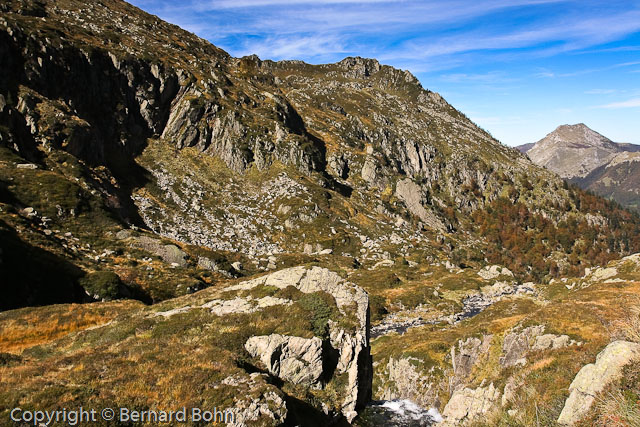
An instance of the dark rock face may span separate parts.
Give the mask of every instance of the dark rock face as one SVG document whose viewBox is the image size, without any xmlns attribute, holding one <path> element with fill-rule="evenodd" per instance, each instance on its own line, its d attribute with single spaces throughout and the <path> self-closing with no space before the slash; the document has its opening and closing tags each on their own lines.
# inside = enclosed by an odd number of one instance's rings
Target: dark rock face
<svg viewBox="0 0 640 427">
<path fill-rule="evenodd" d="M 129 190 L 144 183 L 148 177 L 133 161 L 145 148 L 149 138 L 160 139 L 179 150 L 190 147 L 219 158 L 233 171 L 243 173 L 254 164 L 261 171 L 278 162 L 292 166 L 306 176 L 319 171 L 329 188 L 341 188 L 333 179 L 352 179 L 360 175 L 369 186 L 382 189 L 393 186 L 398 177 L 409 177 L 419 183 L 424 193 L 443 193 L 438 197 L 425 197 L 426 210 L 442 209 L 450 205 L 469 212 L 500 195 L 492 171 L 500 167 L 507 179 L 513 179 L 512 169 L 502 167 L 516 159 L 436 94 L 423 89 L 412 74 L 383 65 L 372 59 L 348 58 L 336 64 L 313 66 L 294 61 L 275 63 L 254 57 L 235 59 L 193 35 L 186 36 L 187 51 L 169 36 L 176 29 L 125 4 L 108 2 L 110 9 L 73 1 L 68 14 L 53 6 L 36 7 L 47 15 L 41 32 L 29 28 L 33 17 L 0 21 L 3 68 L 9 71 L 0 82 L 0 93 L 5 100 L 0 116 L 5 129 L 1 143 L 36 161 L 43 144 L 64 150 L 94 166 L 105 165 L 122 185 L 118 189 L 105 188 L 129 222 L 141 222 L 130 199 Z M 98 24 L 89 25 L 78 18 L 90 10 L 96 20 L 108 15 L 116 34 Z M 370 103 L 346 105 L 352 92 L 373 89 Z M 466 142 L 473 140 L 490 146 L 495 155 L 480 160 L 476 150 Z M 328 150 L 326 126 L 338 137 L 338 152 L 334 142 Z M 24 5 L 14 1 L 6 8 L 17 13 L 25 10 Z M 410 102 L 400 104 L 392 93 L 400 93 Z M 468 187 L 484 193 L 483 197 L 463 191 Z M 341 116 L 339 121 L 326 116 L 326 111 Z M 84 40 L 73 35 L 90 31 Z M 50 37 L 42 35 L 43 30 L 54 34 Z"/>
<path fill-rule="evenodd" d="M 3 296 L 0 302 L 0 311 L 29 306 L 76 302 L 82 302 L 87 299 L 84 290 L 78 283 L 78 279 L 84 275 L 82 271 L 70 262 L 48 251 L 23 242 L 18 235 L 8 228 L 4 222 L 0 220 L 0 238 L 2 242 L 0 249 L 0 275 L 2 279 L 2 289 Z"/>
<path fill-rule="evenodd" d="M 258 102 L 242 93 L 229 91 L 230 82 L 224 73 L 216 70 L 228 66 L 218 63 L 204 65 L 213 78 L 199 87 L 193 72 L 178 67 L 104 49 L 85 48 L 60 37 L 56 43 L 33 37 L 22 27 L 5 23 L 0 35 L 2 42 L 2 66 L 6 72 L 0 82 L 0 92 L 6 100 L 0 113 L 7 130 L 1 141 L 27 157 L 33 157 L 36 145 L 46 142 L 94 165 L 106 165 L 114 168 L 140 153 L 149 137 L 162 137 L 179 149 L 195 146 L 204 152 L 219 156 L 233 171 L 242 172 L 253 162 L 260 168 L 268 167 L 275 160 L 294 165 L 304 173 L 323 170 L 325 163 L 323 142 L 308 133 L 301 117 L 285 98 L 279 95 L 267 94 Z M 258 120 L 264 124 L 256 126 Z"/>
</svg>

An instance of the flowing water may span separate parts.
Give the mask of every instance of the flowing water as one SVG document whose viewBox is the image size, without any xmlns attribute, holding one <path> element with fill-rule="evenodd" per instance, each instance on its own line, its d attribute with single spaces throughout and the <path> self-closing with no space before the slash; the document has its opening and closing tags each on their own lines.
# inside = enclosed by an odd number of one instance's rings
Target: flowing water
<svg viewBox="0 0 640 427">
<path fill-rule="evenodd" d="M 371 327 L 371 338 L 373 339 L 394 332 L 398 333 L 402 335 L 410 328 L 422 326 L 429 324 L 436 324 L 441 322 L 456 323 L 462 320 L 473 317 L 505 296 L 523 293 L 533 293 L 534 290 L 524 285 L 515 285 L 509 292 L 497 295 L 485 295 L 481 293 L 473 294 L 468 296 L 462 300 L 463 311 L 435 319 L 427 320 L 417 317 L 408 319 L 404 318 L 400 318 L 397 314 L 390 314 L 379 324 Z"/>
<path fill-rule="evenodd" d="M 417 427 L 432 426 L 444 420 L 436 408 L 425 409 L 408 400 L 390 400 L 388 401 L 373 401 L 363 410 L 355 424 L 360 427 L 376 427 L 380 426 L 391 427 Z M 408 319 L 403 319 L 394 314 L 389 315 L 379 324 L 371 328 L 371 339 L 394 332 L 404 334 L 410 328 L 443 322 L 456 323 L 476 315 L 497 301 L 501 295 L 495 296 L 486 296 L 482 294 L 474 294 L 462 299 L 463 311 L 436 319 L 426 320 L 419 317 Z M 518 292 L 519 288 L 528 289 L 522 286 L 516 286 L 510 294 Z"/>
<path fill-rule="evenodd" d="M 375 401 L 370 403 L 359 416 L 355 425 L 361 427 L 420 427 L 431 426 L 444 420 L 436 408 L 425 409 L 408 400 L 391 400 L 389 401 Z"/>
<path fill-rule="evenodd" d="M 425 320 L 419 317 L 411 319 L 405 319 L 399 320 L 392 314 L 388 316 L 379 324 L 371 327 L 371 338 L 373 339 L 394 332 L 404 334 L 408 329 L 429 324 L 436 324 L 445 321 L 452 323 L 456 323 L 460 321 L 474 316 L 478 314 L 495 301 L 485 299 L 480 295 L 473 295 L 466 298 L 462 301 L 463 305 L 463 310 L 452 315 L 430 320 Z"/>
</svg>

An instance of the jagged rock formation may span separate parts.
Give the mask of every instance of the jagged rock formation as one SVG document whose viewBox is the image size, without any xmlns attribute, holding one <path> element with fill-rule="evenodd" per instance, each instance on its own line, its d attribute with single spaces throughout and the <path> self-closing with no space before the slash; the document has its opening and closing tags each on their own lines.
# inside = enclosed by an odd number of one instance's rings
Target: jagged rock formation
<svg viewBox="0 0 640 427">
<path fill-rule="evenodd" d="M 318 267 L 306 268 L 301 266 L 282 270 L 225 288 L 225 292 L 251 291 L 257 288 L 277 288 L 282 290 L 293 287 L 305 294 L 325 292 L 333 297 L 338 308 L 344 316 L 355 316 L 357 324 L 354 330 L 345 329 L 340 322 L 328 319 L 329 336 L 322 340 L 317 337 L 307 338 L 277 334 L 252 336 L 244 343 L 244 347 L 251 356 L 258 358 L 271 374 L 283 380 L 321 389 L 338 376 L 343 374 L 347 376 L 346 385 L 339 392 L 343 397 L 340 410 L 349 423 L 371 398 L 372 366 L 369 343 L 370 327 L 369 299 L 366 292 L 327 269 Z M 258 299 L 236 296 L 232 298 L 218 298 L 199 305 L 190 305 L 155 313 L 154 317 L 162 316 L 166 318 L 204 307 L 217 316 L 255 313 L 273 306 L 291 306 L 293 300 L 268 296 Z"/>
<path fill-rule="evenodd" d="M 487 387 L 479 387 L 475 389 L 465 388 L 458 390 L 454 393 L 444 409 L 442 414 L 444 418 L 443 426 L 456 426 L 463 425 L 471 421 L 488 413 L 499 400 L 501 395 L 500 391 L 496 389 L 492 383 Z"/>
<path fill-rule="evenodd" d="M 309 339 L 275 334 L 268 336 L 256 336 L 249 338 L 245 344 L 246 350 L 254 357 L 259 357 L 261 361 L 268 369 L 270 373 L 284 380 L 297 384 L 303 384 L 311 386 L 318 384 L 323 373 L 322 341 L 316 337 Z"/>
<path fill-rule="evenodd" d="M 562 425 L 573 425 L 587 414 L 595 400 L 598 393 L 605 389 L 605 387 L 620 376 L 624 367 L 631 363 L 637 363 L 640 358 L 640 344 L 623 341 L 615 341 L 610 344 L 597 355 L 595 363 L 584 366 L 578 373 L 569 387 L 570 394 L 557 421 Z"/>
<path fill-rule="evenodd" d="M 265 425 L 280 425 L 284 423 L 286 419 L 287 411 L 285 401 L 277 394 L 273 392 L 268 392 L 259 396 L 259 398 L 246 401 L 240 401 L 237 405 L 237 409 L 234 414 L 233 422 L 228 424 L 234 426 L 242 427 L 251 423 L 260 422 L 265 423 Z"/>
<path fill-rule="evenodd" d="M 493 335 L 489 334 L 490 335 L 483 336 L 482 339 L 475 337 L 470 337 L 465 340 L 458 340 L 457 351 L 455 346 L 451 346 L 451 359 L 454 376 L 464 381 L 471 373 L 473 368 L 481 357 L 485 356 L 490 347 Z"/>
<path fill-rule="evenodd" d="M 379 398 L 390 401 L 404 399 L 414 402 L 426 408 L 433 406 L 438 401 L 437 390 L 437 385 L 429 376 L 424 374 L 416 367 L 421 365 L 424 361 L 414 358 L 408 358 L 404 357 L 398 359 L 390 358 L 384 371 L 384 380 L 385 386 L 379 397 Z"/>
<path fill-rule="evenodd" d="M 517 329 L 512 331 L 505 335 L 502 348 L 502 355 L 499 360 L 502 366 L 507 367 L 518 365 L 524 365 L 527 363 L 526 356 L 528 352 L 550 349 L 559 349 L 571 345 L 580 345 L 581 343 L 569 339 L 567 335 L 544 334 L 545 327 L 542 324 L 525 328 L 521 330 Z"/>
<path fill-rule="evenodd" d="M 640 181 L 640 168 L 637 163 L 640 159 L 638 145 L 615 143 L 581 123 L 574 125 L 562 125 L 539 141 L 533 144 L 527 144 L 517 147 L 521 152 L 526 153 L 533 162 L 557 173 L 562 177 L 568 179 L 577 184 L 582 188 L 590 190 L 605 197 L 614 199 L 625 206 L 637 208 L 640 195 L 638 188 Z"/>
<path fill-rule="evenodd" d="M 304 293 L 325 292 L 333 296 L 339 310 L 344 312 L 353 310 L 354 304 L 358 326 L 355 331 L 344 330 L 338 323 L 329 321 L 329 350 L 323 348 L 323 343 L 317 338 L 307 340 L 294 337 L 285 337 L 278 335 L 251 337 L 244 346 L 249 353 L 260 358 L 270 371 L 281 378 L 297 383 L 302 382 L 312 385 L 317 384 L 323 374 L 327 377 L 326 366 L 333 364 L 330 360 L 332 351 L 336 353 L 337 358 L 334 365 L 338 375 L 347 373 L 348 378 L 342 412 L 348 421 L 353 421 L 358 411 L 371 399 L 372 364 L 369 343 L 369 300 L 365 291 L 351 283 L 347 282 L 335 273 L 323 268 L 315 267 L 309 269 L 302 267 L 293 267 L 226 288 L 233 291 L 249 290 L 259 286 L 273 287 L 282 289 L 292 286 Z"/>
</svg>

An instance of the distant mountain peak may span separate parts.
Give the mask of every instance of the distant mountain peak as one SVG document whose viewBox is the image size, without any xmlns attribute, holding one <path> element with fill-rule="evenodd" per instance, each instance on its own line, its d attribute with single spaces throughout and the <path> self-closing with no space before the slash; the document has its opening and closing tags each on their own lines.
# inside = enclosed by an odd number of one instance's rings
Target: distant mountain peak
<svg viewBox="0 0 640 427">
<path fill-rule="evenodd" d="M 608 138 L 593 130 L 583 123 L 573 124 L 574 125 L 564 124 L 559 126 L 553 131 L 537 142 L 526 152 L 532 161 L 557 173 L 564 178 L 584 177 L 598 167 L 607 163 L 613 155 L 624 150 Z"/>
<path fill-rule="evenodd" d="M 528 155 L 535 164 L 545 167 L 585 189 L 590 190 L 607 198 L 613 199 L 625 206 L 637 209 L 640 205 L 640 191 L 638 191 L 638 180 L 640 176 L 640 146 L 628 143 L 617 143 L 593 130 L 583 123 L 573 124 L 563 124 L 535 143 L 524 144 L 515 148 Z"/>
<path fill-rule="evenodd" d="M 551 142 L 555 144 L 576 144 L 597 147 L 607 147 L 614 151 L 622 151 L 610 139 L 593 130 L 583 123 L 580 123 L 572 125 L 566 124 L 558 126 L 555 130 L 536 143 L 534 146 L 541 142 L 547 143 Z"/>
</svg>

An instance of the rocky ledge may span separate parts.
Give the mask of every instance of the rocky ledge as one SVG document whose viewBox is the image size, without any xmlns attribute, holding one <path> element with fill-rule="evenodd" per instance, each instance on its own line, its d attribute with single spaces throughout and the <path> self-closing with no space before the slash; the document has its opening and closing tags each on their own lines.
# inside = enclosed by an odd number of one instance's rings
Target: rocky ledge
<svg viewBox="0 0 640 427">
<path fill-rule="evenodd" d="M 347 375 L 346 385 L 339 391 L 344 397 L 342 403 L 341 412 L 350 423 L 357 415 L 357 411 L 365 406 L 371 399 L 372 385 L 372 361 L 370 353 L 369 338 L 370 329 L 369 300 L 366 292 L 357 286 L 344 280 L 337 274 L 327 269 L 318 267 L 307 268 L 300 266 L 286 269 L 229 287 L 226 291 L 249 291 L 260 286 L 272 287 L 283 289 L 292 286 L 304 293 L 325 292 L 333 297 L 342 315 L 354 315 L 357 320 L 357 325 L 353 330 L 342 328 L 338 322 L 329 319 L 329 336 L 325 340 L 315 337 L 308 339 L 299 337 L 274 334 L 266 336 L 255 336 L 248 339 L 244 347 L 252 356 L 258 358 L 271 374 L 290 382 L 307 385 L 316 388 L 322 388 L 337 376 Z"/>
</svg>

